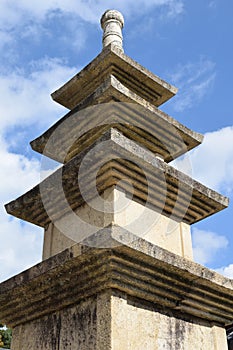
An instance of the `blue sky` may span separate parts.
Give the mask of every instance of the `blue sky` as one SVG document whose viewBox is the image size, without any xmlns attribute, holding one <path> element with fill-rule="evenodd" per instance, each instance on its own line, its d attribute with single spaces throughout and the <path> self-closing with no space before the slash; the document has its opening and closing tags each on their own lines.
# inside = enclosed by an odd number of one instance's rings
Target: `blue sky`
<svg viewBox="0 0 233 350">
<path fill-rule="evenodd" d="M 192 129 L 205 135 L 204 143 L 189 154 L 193 176 L 206 185 L 232 198 L 229 208 L 193 226 L 192 229 L 195 260 L 205 265 L 233 278 L 233 140 L 233 68 L 233 27 L 232 23 L 233 11 L 233 2 L 229 0 L 136 0 L 121 1 L 42 0 L 35 2 L 24 0 L 0 0 L 0 149 L 1 161 L 0 186 L 0 259 L 1 267 L 0 280 L 6 279 L 39 261 L 41 256 L 43 233 L 37 226 L 24 223 L 6 214 L 2 205 L 28 190 L 40 181 L 40 156 L 30 149 L 29 142 L 38 136 L 66 113 L 65 109 L 51 100 L 50 93 L 59 87 L 95 57 L 102 49 L 101 37 L 103 33 L 98 22 L 102 14 L 107 8 L 115 8 L 121 11 L 125 17 L 124 40 L 125 53 L 162 78 L 179 88 L 178 95 L 163 105 L 161 109 Z"/>
</svg>

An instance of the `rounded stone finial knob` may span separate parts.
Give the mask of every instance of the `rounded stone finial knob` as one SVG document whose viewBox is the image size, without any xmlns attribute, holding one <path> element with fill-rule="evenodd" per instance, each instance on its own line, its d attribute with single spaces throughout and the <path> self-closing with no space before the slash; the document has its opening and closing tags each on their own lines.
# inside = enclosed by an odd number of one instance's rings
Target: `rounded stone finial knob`
<svg viewBox="0 0 233 350">
<path fill-rule="evenodd" d="M 124 25 L 124 18 L 122 14 L 118 11 L 116 10 L 107 10 L 103 15 L 101 19 L 101 26 L 103 30 L 103 48 L 109 45 L 109 44 L 113 44 L 117 46 L 123 51 L 123 42 L 122 29 Z"/>
</svg>

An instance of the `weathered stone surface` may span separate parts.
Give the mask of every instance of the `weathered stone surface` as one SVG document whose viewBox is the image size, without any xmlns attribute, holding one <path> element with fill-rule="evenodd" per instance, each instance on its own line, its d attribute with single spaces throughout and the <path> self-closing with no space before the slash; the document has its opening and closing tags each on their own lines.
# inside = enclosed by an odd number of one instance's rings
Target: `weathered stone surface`
<svg viewBox="0 0 233 350">
<path fill-rule="evenodd" d="M 83 100 L 93 93 L 96 89 L 105 79 L 109 75 L 113 75 L 126 87 L 156 106 L 160 105 L 176 94 L 177 89 L 149 71 L 145 68 L 123 53 L 121 48 L 118 48 L 116 45 L 110 44 L 90 63 L 69 81 L 52 94 L 52 98 L 57 102 L 70 109 L 74 108 Z"/>
<path fill-rule="evenodd" d="M 65 163 L 96 141 L 106 130 L 113 126 L 123 133 L 127 137 L 131 139 L 156 154 L 158 154 L 167 162 L 172 160 L 192 149 L 200 144 L 203 140 L 203 136 L 190 130 L 149 103 L 127 89 L 113 77 L 111 76 L 90 96 L 72 111 L 66 115 L 39 137 L 31 142 L 31 145 L 34 150 L 60 162 Z M 113 99 L 121 103 L 108 103 Z"/>
<path fill-rule="evenodd" d="M 13 340 L 11 348 L 13 350 L 34 350 L 38 349 L 43 350 L 55 350 L 59 349 L 74 350 L 78 350 L 97 349 L 97 298 L 93 297 L 82 303 L 58 312 L 51 313 L 51 314 L 35 320 L 22 326 L 16 327 L 13 331 Z"/>
<path fill-rule="evenodd" d="M 50 222 L 54 221 L 85 203 L 84 196 L 90 200 L 96 196 L 95 187 L 101 193 L 110 187 L 117 186 L 131 196 L 135 200 L 179 222 L 181 221 L 190 224 L 194 223 L 227 207 L 228 199 L 201 184 L 155 157 L 153 154 L 125 137 L 115 129 L 110 129 L 97 142 L 69 162 L 46 179 L 42 183 L 14 201 L 5 206 L 8 213 L 22 219 L 44 227 Z M 82 183 L 82 191 L 80 191 L 80 183 Z"/>
<path fill-rule="evenodd" d="M 218 326 L 214 326 L 209 322 L 198 319 L 191 320 L 187 317 L 182 317 L 178 315 L 167 312 L 155 305 L 146 303 L 139 299 L 135 299 L 124 293 L 118 293 L 110 290 L 106 293 L 101 293 L 94 297 L 91 297 L 75 306 L 72 306 L 60 311 L 25 324 L 23 327 L 19 326 L 14 329 L 12 350 L 59 350 L 139 350 L 143 349 L 152 350 L 201 350 L 206 349 L 227 350 L 225 330 Z"/>
<path fill-rule="evenodd" d="M 202 266 L 171 253 L 144 240 L 138 238 L 115 225 L 101 231 L 92 238 L 93 240 L 102 239 L 109 248 L 98 249 L 78 244 L 16 276 L 0 285 L 0 308 L 1 322 L 14 326 L 22 324 L 63 309 L 109 289 L 117 290 L 131 296 L 173 311 L 181 315 L 193 318 L 194 316 L 207 321 L 216 322 L 223 326 L 233 323 L 233 281 L 222 276 Z"/>
<path fill-rule="evenodd" d="M 112 349 L 139 350 L 143 349 L 152 350 L 160 350 L 164 349 L 169 350 L 195 350 L 212 349 L 227 350 L 225 330 L 224 328 L 213 326 L 210 323 L 195 319 L 192 321 L 185 317 L 180 317 L 169 312 L 159 310 L 154 306 L 146 304 L 141 300 L 134 300 L 129 297 L 126 299 L 123 297 L 114 297 L 112 311 Z"/>
<path fill-rule="evenodd" d="M 44 235 L 43 250 L 43 254 L 42 256 L 43 260 L 44 260 L 56 254 L 77 243 L 78 242 L 73 240 L 70 238 L 70 234 L 69 236 L 65 235 L 59 230 L 57 228 L 53 223 L 50 223 L 45 229 Z"/>
</svg>

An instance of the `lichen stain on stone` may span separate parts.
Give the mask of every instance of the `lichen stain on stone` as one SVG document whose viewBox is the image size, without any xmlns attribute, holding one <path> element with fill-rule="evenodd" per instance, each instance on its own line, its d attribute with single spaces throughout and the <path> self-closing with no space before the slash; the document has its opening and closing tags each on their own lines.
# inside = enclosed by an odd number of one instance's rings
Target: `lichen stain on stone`
<svg viewBox="0 0 233 350">
<path fill-rule="evenodd" d="M 62 327 L 60 339 L 60 343 L 61 349 L 70 350 L 80 350 L 95 349 L 96 343 L 96 318 L 97 320 L 96 311 L 96 305 L 95 298 L 92 298 L 83 302 L 83 304 L 75 306 L 63 311 L 62 320 L 64 321 Z"/>
<path fill-rule="evenodd" d="M 185 340 L 186 327 L 185 326 L 184 322 L 178 319 L 176 319 L 175 324 L 175 347 L 172 349 L 176 350 L 180 350 L 181 348 L 181 344 L 183 344 Z"/>
<path fill-rule="evenodd" d="M 61 317 L 59 313 L 58 314 L 54 314 L 43 318 L 40 323 L 40 327 L 37 325 L 39 333 L 39 337 L 35 337 L 35 339 L 38 339 L 36 346 L 39 348 L 42 348 L 54 350 L 60 350 L 60 341 L 61 321 Z M 35 321 L 36 324 L 39 321 Z"/>
</svg>

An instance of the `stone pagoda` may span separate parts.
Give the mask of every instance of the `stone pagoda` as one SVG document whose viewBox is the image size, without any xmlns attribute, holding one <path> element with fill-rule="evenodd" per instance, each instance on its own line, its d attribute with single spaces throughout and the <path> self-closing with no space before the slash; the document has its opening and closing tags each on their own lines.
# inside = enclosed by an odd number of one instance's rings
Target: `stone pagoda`
<svg viewBox="0 0 233 350">
<path fill-rule="evenodd" d="M 0 285 L 0 321 L 13 329 L 13 339 L 12 350 L 116 350 L 167 349 L 201 350 L 205 349 L 226 350 L 227 344 L 225 328 L 233 322 L 233 282 L 193 261 L 190 225 L 195 223 L 227 207 L 228 199 L 194 180 L 168 163 L 202 143 L 203 136 L 192 131 L 157 108 L 176 94 L 177 89 L 144 68 L 124 53 L 122 41 L 123 16 L 117 11 L 109 10 L 100 18 L 103 31 L 103 50 L 97 57 L 63 86 L 52 94 L 53 99 L 70 110 L 67 114 L 31 143 L 32 149 L 43 154 L 42 167 L 46 171 L 46 156 L 59 162 L 61 166 L 30 191 L 5 206 L 8 213 L 44 228 L 43 261 Z"/>
</svg>

